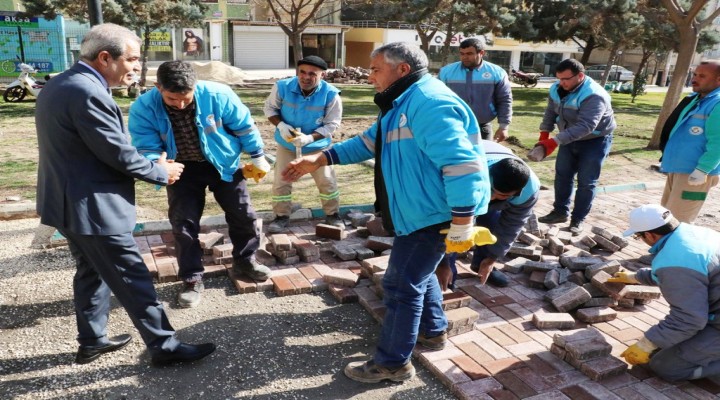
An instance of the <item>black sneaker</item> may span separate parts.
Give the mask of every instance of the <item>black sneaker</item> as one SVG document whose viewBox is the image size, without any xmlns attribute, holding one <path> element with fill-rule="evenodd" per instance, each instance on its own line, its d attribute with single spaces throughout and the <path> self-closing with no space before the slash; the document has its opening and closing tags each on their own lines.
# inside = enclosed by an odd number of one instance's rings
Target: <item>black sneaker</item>
<svg viewBox="0 0 720 400">
<path fill-rule="evenodd" d="M 583 231 L 583 225 L 581 221 L 576 221 L 572 220 L 570 224 L 570 231 L 572 234 L 572 236 L 579 236 Z"/>
<path fill-rule="evenodd" d="M 567 222 L 568 218 L 568 216 L 564 214 L 562 214 L 553 210 L 553 211 L 546 215 L 542 217 L 538 218 L 538 221 L 544 223 L 550 224 L 561 223 Z"/>
<path fill-rule="evenodd" d="M 268 233 L 280 233 L 284 231 L 287 227 L 289 223 L 289 216 L 277 216 L 268 226 Z"/>
<path fill-rule="evenodd" d="M 194 282 L 184 282 L 183 288 L 179 294 L 177 299 L 180 307 L 187 308 L 194 308 L 200 303 L 201 299 L 201 295 L 204 290 L 204 284 L 201 280 Z"/>
<path fill-rule="evenodd" d="M 509 280 L 505 274 L 497 269 L 493 269 L 488 278 L 487 283 L 497 287 L 507 287 L 509 284 Z"/>
<path fill-rule="evenodd" d="M 244 260 L 239 262 L 233 261 L 233 272 L 238 275 L 243 275 L 247 276 L 253 280 L 260 282 L 264 282 L 268 279 L 271 272 L 270 268 L 258 262 L 253 258 L 249 260 Z"/>
<path fill-rule="evenodd" d="M 328 225 L 331 225 L 336 226 L 341 228 L 345 228 L 345 224 L 343 220 L 340 218 L 338 213 L 334 213 L 336 214 L 327 215 L 325 218 L 324 223 Z"/>
</svg>

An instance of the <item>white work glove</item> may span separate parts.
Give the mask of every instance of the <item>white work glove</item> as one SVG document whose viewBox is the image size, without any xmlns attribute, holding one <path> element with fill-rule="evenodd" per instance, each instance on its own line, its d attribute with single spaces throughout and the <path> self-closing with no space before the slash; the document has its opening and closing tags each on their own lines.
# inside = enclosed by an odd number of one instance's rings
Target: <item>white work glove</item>
<svg viewBox="0 0 720 400">
<path fill-rule="evenodd" d="M 292 141 L 296 148 L 297 147 L 303 147 L 313 142 L 314 142 L 314 138 L 312 134 L 301 134 L 301 135 L 293 139 Z"/>
<path fill-rule="evenodd" d="M 293 127 L 286 123 L 282 121 L 278 123 L 277 127 L 283 139 L 288 142 L 291 142 L 296 137 L 290 132 L 295 130 L 294 129 Z"/>
<path fill-rule="evenodd" d="M 692 186 L 697 186 L 701 185 L 705 183 L 707 178 L 707 174 L 702 171 L 698 169 L 696 169 L 689 175 L 688 180 L 688 184 Z"/>
<path fill-rule="evenodd" d="M 256 168 L 265 173 L 269 172 L 271 168 L 270 164 L 269 164 L 264 155 L 261 155 L 263 156 L 252 158 L 251 157 L 251 161 L 255 168 Z"/>
</svg>

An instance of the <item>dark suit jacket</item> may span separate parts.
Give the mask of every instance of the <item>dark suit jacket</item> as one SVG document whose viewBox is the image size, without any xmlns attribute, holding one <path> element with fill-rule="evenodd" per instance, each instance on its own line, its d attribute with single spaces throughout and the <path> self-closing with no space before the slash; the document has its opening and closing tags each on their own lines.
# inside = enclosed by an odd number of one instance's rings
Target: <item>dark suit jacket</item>
<svg viewBox="0 0 720 400">
<path fill-rule="evenodd" d="M 131 232 L 136 223 L 134 178 L 157 184 L 166 185 L 168 177 L 165 170 L 140 155 L 130 143 L 122 118 L 121 111 L 99 79 L 90 69 L 80 64 L 75 64 L 72 68 L 55 77 L 48 82 L 39 95 L 36 106 L 36 124 L 39 148 L 39 164 L 37 188 L 37 209 L 43 224 L 85 235 L 113 235 Z"/>
</svg>

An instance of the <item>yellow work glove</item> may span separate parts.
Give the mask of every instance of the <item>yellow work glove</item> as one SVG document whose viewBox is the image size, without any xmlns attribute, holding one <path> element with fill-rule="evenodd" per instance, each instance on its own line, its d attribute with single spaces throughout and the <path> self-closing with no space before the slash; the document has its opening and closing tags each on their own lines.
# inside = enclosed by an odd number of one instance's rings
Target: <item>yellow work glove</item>
<svg viewBox="0 0 720 400">
<path fill-rule="evenodd" d="M 649 363 L 651 354 L 657 347 L 653 343 L 643 336 L 640 340 L 631 346 L 626 349 L 621 355 L 621 357 L 624 357 L 627 362 L 632 365 L 645 364 Z"/>
<path fill-rule="evenodd" d="M 449 229 L 444 229 L 439 232 L 442 234 L 448 234 L 445 240 L 446 248 L 446 253 L 459 253 L 468 251 L 474 245 L 480 246 L 495 243 L 497 239 L 486 227 L 476 227 L 471 224 L 451 224 Z"/>
<path fill-rule="evenodd" d="M 621 271 L 613 274 L 613 277 L 609 278 L 606 282 L 611 282 L 629 284 L 637 284 L 641 283 L 636 279 L 636 273 L 627 271 Z"/>
<path fill-rule="evenodd" d="M 243 167 L 243 175 L 246 180 L 253 179 L 257 183 L 264 178 L 271 167 L 263 155 L 259 157 L 251 158 L 252 164 L 245 164 Z"/>
</svg>

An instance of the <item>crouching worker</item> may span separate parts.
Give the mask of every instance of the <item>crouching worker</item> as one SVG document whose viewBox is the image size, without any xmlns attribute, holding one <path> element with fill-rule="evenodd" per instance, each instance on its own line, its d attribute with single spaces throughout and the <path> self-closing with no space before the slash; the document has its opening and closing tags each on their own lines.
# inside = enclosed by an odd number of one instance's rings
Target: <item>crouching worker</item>
<svg viewBox="0 0 720 400">
<path fill-rule="evenodd" d="M 650 246 L 650 253 L 655 255 L 650 268 L 643 268 L 636 272 L 618 272 L 609 281 L 631 284 L 658 285 L 671 310 L 666 318 L 646 331 L 643 337 L 621 354 L 630 365 L 647 364 L 657 374 L 668 381 L 689 380 L 720 374 L 720 320 L 717 316 L 720 312 L 720 233 L 707 228 L 679 222 L 670 211 L 659 205 L 645 205 L 630 211 L 630 228 L 625 232 L 625 236 L 633 235 Z"/>
<path fill-rule="evenodd" d="M 491 188 L 491 198 L 487 213 L 476 218 L 475 224 L 486 228 L 498 239 L 495 243 L 475 247 L 470 267 L 472 271 L 477 272 L 482 284 L 488 283 L 500 287 L 508 286 L 509 280 L 502 272 L 494 268 L 495 261 L 506 254 L 529 218 L 538 199 L 540 186 L 539 179 L 527 165 L 508 148 L 491 141 L 483 140 L 482 144 L 487 158 Z M 436 271 L 442 288 L 453 287 L 457 276 L 455 261 L 455 254 L 446 257 Z"/>
</svg>

